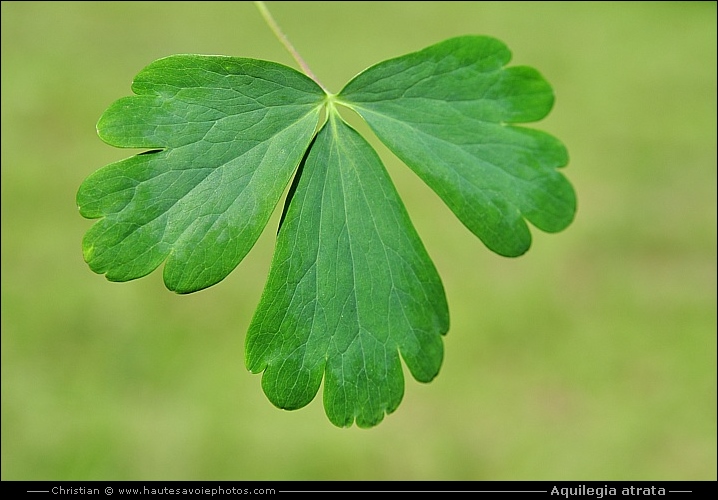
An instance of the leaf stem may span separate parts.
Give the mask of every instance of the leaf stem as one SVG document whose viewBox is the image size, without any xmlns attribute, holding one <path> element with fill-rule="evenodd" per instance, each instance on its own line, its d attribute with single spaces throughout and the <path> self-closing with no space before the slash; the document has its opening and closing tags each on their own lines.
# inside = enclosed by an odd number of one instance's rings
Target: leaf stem
<svg viewBox="0 0 718 500">
<path fill-rule="evenodd" d="M 301 56 L 290 42 L 277 23 L 263 1 L 255 1 L 254 3 L 260 12 L 265 21 L 279 40 L 293 57 L 305 74 L 313 80 L 329 95 L 331 94 L 315 75 Z"/>
</svg>

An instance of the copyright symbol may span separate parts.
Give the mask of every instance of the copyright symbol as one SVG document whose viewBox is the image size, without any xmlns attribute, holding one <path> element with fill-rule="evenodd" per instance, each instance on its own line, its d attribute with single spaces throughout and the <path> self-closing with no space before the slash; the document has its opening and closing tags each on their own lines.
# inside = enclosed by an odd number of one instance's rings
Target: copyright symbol
<svg viewBox="0 0 718 500">
<path fill-rule="evenodd" d="M 111 495 L 113 494 L 113 490 L 111 486 L 110 488 L 109 486 L 105 488 L 105 491 L 106 495 Z"/>
</svg>

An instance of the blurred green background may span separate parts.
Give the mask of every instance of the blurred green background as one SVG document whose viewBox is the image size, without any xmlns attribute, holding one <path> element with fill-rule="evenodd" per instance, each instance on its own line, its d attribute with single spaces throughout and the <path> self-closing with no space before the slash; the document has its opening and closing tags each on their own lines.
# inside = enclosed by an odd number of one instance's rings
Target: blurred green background
<svg viewBox="0 0 718 500">
<path fill-rule="evenodd" d="M 534 230 L 534 247 L 523 257 L 509 260 L 491 253 L 465 229 L 439 199 L 367 132 L 383 159 L 444 282 L 452 317 L 442 372 L 431 384 L 418 384 L 407 375 L 405 401 L 375 429 L 337 429 L 325 418 L 320 396 L 305 408 L 291 413 L 274 408 L 261 393 L 260 378 L 247 372 L 242 361 L 245 333 L 268 272 L 280 210 L 246 260 L 220 285 L 186 297 L 165 291 L 160 272 L 127 284 L 111 283 L 91 272 L 82 259 L 80 241 L 92 222 L 79 216 L 74 198 L 81 181 L 97 168 L 135 153 L 106 146 L 95 134 L 96 120 L 114 100 L 129 94 L 132 77 L 156 58 L 178 53 L 223 54 L 266 59 L 296 66 L 250 2 L 7 2 L 3 1 L 2 22 L 2 479 L 478 480 L 716 480 L 716 4 L 675 2 L 268 2 L 269 8 L 317 75 L 334 92 L 365 67 L 457 35 L 484 34 L 502 39 L 515 53 L 512 63 L 536 66 L 556 89 L 557 102 L 549 118 L 534 125 L 557 136 L 567 145 L 572 160 L 564 172 L 578 190 L 579 208 L 575 222 L 565 232 L 549 235 Z"/>
</svg>

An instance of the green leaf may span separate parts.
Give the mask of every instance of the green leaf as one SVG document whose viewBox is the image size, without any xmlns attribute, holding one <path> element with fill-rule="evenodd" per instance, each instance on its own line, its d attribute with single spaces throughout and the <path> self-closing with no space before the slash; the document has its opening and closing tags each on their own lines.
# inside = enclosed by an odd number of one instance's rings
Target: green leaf
<svg viewBox="0 0 718 500">
<path fill-rule="evenodd" d="M 250 59 L 216 56 L 176 55 L 155 61 L 136 76 L 132 88 L 136 95 L 118 100 L 102 115 L 97 128 L 101 139 L 116 147 L 160 148 L 104 167 L 84 180 L 76 197 L 80 212 L 86 218 L 101 218 L 88 232 L 83 241 L 83 254 L 91 269 L 116 282 L 143 277 L 166 260 L 163 277 L 168 288 L 181 293 L 192 292 L 217 283 L 237 266 L 258 239 L 314 134 L 325 95 L 319 86 L 303 74 L 280 64 Z"/>
<path fill-rule="evenodd" d="M 512 55 L 503 43 L 493 38 L 478 36 L 464 36 L 447 40 L 420 51 L 380 63 L 359 74 L 338 95 L 337 101 L 358 112 L 382 141 L 437 193 L 464 224 L 492 250 L 504 256 L 519 256 L 530 248 L 531 234 L 524 218 L 541 230 L 554 233 L 567 227 L 575 216 L 576 200 L 573 188 L 557 169 L 568 162 L 567 150 L 557 139 L 546 133 L 512 124 L 539 120 L 549 113 L 554 99 L 552 89 L 535 69 L 523 66 L 505 67 Z"/>
<path fill-rule="evenodd" d="M 427 383 L 438 373 L 443 357 L 442 335 L 448 330 L 448 311 L 441 281 L 410 220 L 381 161 L 369 144 L 331 109 L 329 122 L 319 133 L 302 166 L 281 225 L 268 281 L 248 333 L 246 344 L 246 364 L 253 373 L 264 371 L 262 385 L 269 399 L 279 408 L 294 409 L 307 405 L 315 396 L 324 376 L 324 405 L 328 417 L 336 426 L 349 426 L 355 421 L 361 428 L 375 425 L 399 406 L 404 390 L 400 353 L 414 378 Z"/>
<path fill-rule="evenodd" d="M 558 170 L 569 161 L 564 145 L 550 134 L 517 125 L 542 119 L 553 105 L 553 90 L 534 68 L 507 66 L 511 54 L 501 42 L 489 37 L 469 36 L 446 40 L 423 50 L 377 64 L 356 76 L 338 95 L 328 95 L 317 82 L 284 65 L 258 60 L 219 56 L 179 55 L 157 60 L 139 73 L 131 86 L 136 95 L 117 100 L 97 123 L 100 137 L 113 146 L 150 150 L 99 169 L 82 183 L 76 197 L 82 216 L 99 219 L 83 238 L 83 254 L 91 269 L 117 282 L 146 276 L 165 261 L 164 278 L 167 288 L 184 294 L 216 284 L 237 266 L 257 240 L 296 170 L 284 208 L 268 280 L 247 334 L 245 350 L 246 368 L 262 375 L 262 386 L 269 400 L 279 408 L 294 409 L 308 405 L 324 382 L 325 414 L 336 426 L 372 427 L 397 408 L 404 394 L 404 363 L 415 380 L 427 383 L 437 375 L 443 361 L 443 337 L 449 329 L 449 314 L 442 283 L 378 155 L 362 137 L 341 119 L 335 105 L 345 105 L 361 115 L 381 140 L 439 194 L 460 220 L 494 252 L 517 257 L 530 247 L 531 234 L 526 220 L 545 232 L 561 231 L 572 221 L 576 207 L 575 191 Z M 316 130 L 324 108 L 327 120 Z"/>
</svg>

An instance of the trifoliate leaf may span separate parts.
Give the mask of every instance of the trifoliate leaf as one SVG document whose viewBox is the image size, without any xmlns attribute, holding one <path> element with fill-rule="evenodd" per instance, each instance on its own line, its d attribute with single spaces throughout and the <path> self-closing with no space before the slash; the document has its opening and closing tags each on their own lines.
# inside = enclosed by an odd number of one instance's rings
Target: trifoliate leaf
<svg viewBox="0 0 718 500">
<path fill-rule="evenodd" d="M 324 376 L 324 406 L 329 419 L 338 426 L 373 426 L 398 407 L 403 395 L 404 385 L 400 355 L 417 381 L 428 382 L 437 374 L 443 358 L 442 336 L 448 329 L 448 311 L 441 281 L 413 226 L 377 154 L 365 140 L 332 110 L 329 123 L 320 131 L 301 168 L 279 232 L 269 278 L 247 336 L 246 357 L 247 367 L 254 373 L 263 371 L 262 386 L 269 399 L 279 408 L 296 409 L 309 403 L 315 397 Z"/>
<path fill-rule="evenodd" d="M 383 142 L 437 192 L 462 222 L 494 252 L 517 257 L 530 247 L 528 221 L 545 232 L 562 231 L 573 219 L 576 203 L 574 191 L 558 169 L 569 161 L 564 146 L 549 134 L 517 125 L 542 119 L 553 106 L 553 90 L 534 68 L 506 66 L 511 54 L 502 43 L 489 37 L 467 36 L 444 41 L 423 50 L 377 64 L 356 76 L 338 95 L 329 95 L 310 78 L 282 65 L 258 60 L 219 56 L 177 55 L 153 62 L 136 77 L 132 87 L 136 95 L 118 100 L 103 114 L 97 126 L 100 137 L 110 145 L 151 150 L 97 170 L 83 182 L 76 197 L 82 216 L 99 219 L 83 239 L 83 254 L 91 269 L 117 282 L 146 276 L 165 261 L 164 280 L 169 289 L 186 294 L 217 283 L 236 267 L 256 241 L 294 173 L 266 286 L 247 334 L 245 354 L 248 370 L 262 374 L 262 387 L 273 405 L 294 410 L 311 402 L 323 382 L 325 414 L 338 426 L 374 426 L 399 406 L 404 390 L 403 362 L 416 380 L 427 383 L 437 375 L 443 359 L 443 339 L 450 321 L 442 283 L 375 151 L 357 132 L 341 120 L 335 106 L 344 105 L 359 113 Z M 316 133 L 322 109 L 326 108 L 327 120 Z"/>
<path fill-rule="evenodd" d="M 163 277 L 168 288 L 181 293 L 195 291 L 217 283 L 236 267 L 258 239 L 314 134 L 325 95 L 321 88 L 305 75 L 283 65 L 264 61 L 219 56 L 177 55 L 155 61 L 138 74 L 131 89 L 138 95 L 117 100 L 102 116 L 97 126 L 100 137 L 114 147 L 161 148 L 104 167 L 84 180 L 76 198 L 82 216 L 101 219 L 88 232 L 83 241 L 84 257 L 93 270 L 116 282 L 143 277 L 166 260 Z"/>
<path fill-rule="evenodd" d="M 552 89 L 535 69 L 523 66 L 505 67 L 512 55 L 503 43 L 493 38 L 478 36 L 465 36 L 447 40 L 415 53 L 382 62 L 364 71 L 347 84 L 338 96 L 338 102 L 349 106 L 361 115 L 381 140 L 437 193 L 464 224 L 492 250 L 504 256 L 517 256 L 528 250 L 532 239 L 524 217 L 541 230 L 555 232 L 564 229 L 573 219 L 576 205 L 575 194 L 570 184 L 556 169 L 567 164 L 568 158 L 565 148 L 558 140 L 546 133 L 512 124 L 540 120 L 550 111 L 554 98 Z"/>
</svg>

